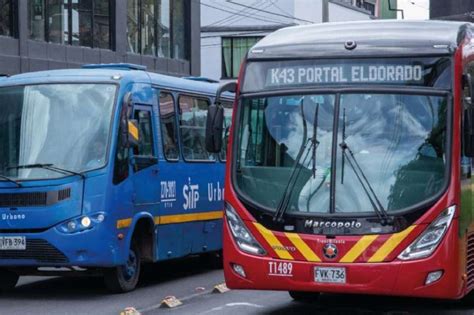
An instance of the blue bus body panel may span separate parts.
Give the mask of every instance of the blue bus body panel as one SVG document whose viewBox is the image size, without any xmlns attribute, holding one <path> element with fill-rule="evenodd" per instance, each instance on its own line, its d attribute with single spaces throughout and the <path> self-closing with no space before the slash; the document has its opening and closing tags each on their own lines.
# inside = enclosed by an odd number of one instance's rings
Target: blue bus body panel
<svg viewBox="0 0 474 315">
<path fill-rule="evenodd" d="M 218 85 L 209 83 L 177 78 L 134 70 L 110 69 L 106 68 L 59 70 L 22 74 L 0 80 L 0 89 L 4 86 L 57 83 L 103 83 L 116 84 L 118 88 L 106 164 L 103 168 L 85 173 L 85 181 L 78 176 L 67 176 L 60 179 L 24 181 L 20 188 L 9 182 L 0 180 L 0 195 L 34 192 L 41 192 L 49 196 L 63 190 L 70 190 L 70 197 L 44 206 L 0 207 L 0 237 L 25 236 L 27 241 L 27 251 L 0 251 L 0 266 L 19 267 L 24 266 L 62 266 L 109 267 L 125 264 L 134 232 L 146 222 L 152 227 L 154 245 L 153 260 L 164 260 L 221 249 L 224 172 L 224 163 L 220 161 L 186 162 L 182 156 L 175 162 L 166 161 L 163 154 L 157 93 L 162 89 L 178 94 L 196 95 L 208 98 L 211 103 Z M 117 185 L 113 184 L 115 151 L 117 147 L 119 123 L 123 98 L 128 92 L 132 93 L 133 107 L 151 111 L 153 124 L 154 148 L 158 163 L 136 172 L 130 162 L 128 177 Z M 64 233 L 59 227 L 73 219 L 97 214 L 104 213 L 104 221 L 83 232 L 71 234 Z M 46 250 L 46 255 L 39 255 Z"/>
</svg>

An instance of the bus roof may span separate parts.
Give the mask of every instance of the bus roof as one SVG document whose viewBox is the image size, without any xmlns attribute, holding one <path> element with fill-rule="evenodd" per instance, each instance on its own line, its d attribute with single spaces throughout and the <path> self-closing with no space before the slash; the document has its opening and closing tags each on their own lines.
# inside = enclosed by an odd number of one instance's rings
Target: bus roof
<svg viewBox="0 0 474 315">
<path fill-rule="evenodd" d="M 31 72 L 15 75 L 8 77 L 0 77 L 0 86 L 52 83 L 69 82 L 73 83 L 80 82 L 97 82 L 122 83 L 126 84 L 130 82 L 145 83 L 149 83 L 166 89 L 184 91 L 191 93 L 198 93 L 202 94 L 215 95 L 219 84 L 193 80 L 164 75 L 140 70 L 125 70 L 112 67 L 108 69 L 105 64 L 103 67 L 94 68 L 72 69 L 52 70 L 35 72 Z M 226 98 L 234 96 L 226 93 Z"/>
<path fill-rule="evenodd" d="M 461 41 L 473 32 L 473 24 L 464 22 L 438 21 L 410 21 L 388 20 L 379 20 L 375 21 L 365 21 L 316 24 L 284 28 L 277 31 L 267 36 L 257 43 L 249 52 L 248 59 L 275 59 L 323 57 L 331 57 L 398 56 L 435 55 L 452 54 Z M 355 47 L 347 46 L 351 41 L 355 43 Z"/>
</svg>

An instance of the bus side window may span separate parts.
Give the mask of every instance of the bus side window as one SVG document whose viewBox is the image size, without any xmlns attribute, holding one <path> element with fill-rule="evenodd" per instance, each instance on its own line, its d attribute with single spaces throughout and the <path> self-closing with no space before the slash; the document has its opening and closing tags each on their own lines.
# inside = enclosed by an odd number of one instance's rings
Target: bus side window
<svg viewBox="0 0 474 315">
<path fill-rule="evenodd" d="M 160 120 L 162 136 L 163 148 L 164 155 L 167 160 L 178 160 L 179 156 L 178 138 L 177 134 L 176 117 L 174 102 L 173 96 L 170 93 L 162 92 L 160 94 L 159 100 Z"/>
<path fill-rule="evenodd" d="M 224 109 L 224 124 L 223 129 L 224 127 L 223 138 L 223 144 L 222 149 L 219 155 L 221 161 L 225 162 L 226 160 L 227 148 L 229 137 L 230 130 L 232 122 L 233 103 L 231 102 L 222 102 L 222 105 Z"/>
<path fill-rule="evenodd" d="M 187 161 L 215 161 L 214 155 L 207 151 L 205 145 L 205 135 L 207 112 L 209 105 L 209 101 L 206 99 L 187 96 L 179 96 L 180 120 L 180 125 L 182 146 L 184 159 Z"/>
<path fill-rule="evenodd" d="M 153 133 L 151 116 L 151 112 L 146 110 L 136 110 L 134 114 L 134 118 L 138 121 L 139 132 L 140 136 L 138 147 L 134 148 L 133 152 L 135 161 L 135 171 L 139 171 L 157 163 L 157 160 L 154 155 L 153 144 Z"/>
<path fill-rule="evenodd" d="M 125 144 L 122 140 L 123 140 L 122 133 L 123 133 L 122 129 L 122 125 L 120 124 L 118 135 L 117 147 L 115 156 L 114 169 L 113 180 L 113 184 L 119 184 L 127 178 L 129 174 L 129 151 Z M 125 111 L 123 111 L 121 116 L 125 115 Z"/>
</svg>

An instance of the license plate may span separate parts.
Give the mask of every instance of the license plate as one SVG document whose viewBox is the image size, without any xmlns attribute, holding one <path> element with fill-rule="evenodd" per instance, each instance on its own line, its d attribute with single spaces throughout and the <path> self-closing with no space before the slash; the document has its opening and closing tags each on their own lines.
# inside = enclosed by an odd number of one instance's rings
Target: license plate
<svg viewBox="0 0 474 315">
<path fill-rule="evenodd" d="M 0 235 L 0 250 L 26 250 L 26 237 L 14 236 L 16 237 L 1 237 Z"/>
<path fill-rule="evenodd" d="M 314 277 L 316 282 L 323 283 L 346 283 L 346 269 L 342 267 L 315 267 L 314 272 Z"/>
</svg>

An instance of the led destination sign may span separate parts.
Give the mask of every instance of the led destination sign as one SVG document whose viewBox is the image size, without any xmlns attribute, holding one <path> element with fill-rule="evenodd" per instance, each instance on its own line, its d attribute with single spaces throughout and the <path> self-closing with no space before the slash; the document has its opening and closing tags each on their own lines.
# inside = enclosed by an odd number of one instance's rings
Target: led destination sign
<svg viewBox="0 0 474 315">
<path fill-rule="evenodd" d="M 405 83 L 410 82 L 423 84 L 423 67 L 420 65 L 346 65 L 341 66 L 335 65 L 315 66 L 309 65 L 289 67 L 277 67 L 267 69 L 266 86 L 302 85 L 311 84 L 330 84 L 353 83 Z"/>
<path fill-rule="evenodd" d="M 247 63 L 241 92 L 255 92 L 266 90 L 284 89 L 289 88 L 346 85 L 373 85 L 426 86 L 447 89 L 451 88 L 452 80 L 451 58 L 447 57 L 427 57 L 423 58 L 390 58 L 336 59 L 299 60 L 263 61 L 251 61 Z"/>
</svg>

